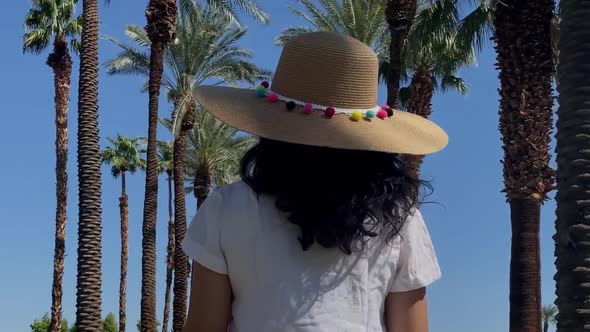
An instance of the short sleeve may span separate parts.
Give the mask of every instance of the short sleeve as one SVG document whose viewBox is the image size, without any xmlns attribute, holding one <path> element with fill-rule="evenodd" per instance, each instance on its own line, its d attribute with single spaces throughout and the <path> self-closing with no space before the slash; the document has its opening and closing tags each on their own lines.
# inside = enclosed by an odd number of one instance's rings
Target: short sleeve
<svg viewBox="0 0 590 332">
<path fill-rule="evenodd" d="M 441 272 L 432 243 L 431 239 L 420 211 L 417 211 L 406 223 L 400 235 L 400 252 L 395 276 L 390 288 L 389 292 L 403 292 L 422 288 L 429 285 L 441 277 Z"/>
<path fill-rule="evenodd" d="M 214 192 L 210 196 L 199 209 L 197 213 L 188 229 L 186 236 L 182 244 L 183 250 L 189 257 L 203 266 L 215 272 L 222 274 L 227 274 L 227 265 L 221 243 L 222 224 L 223 220 L 222 211 L 222 197 L 218 192 Z"/>
</svg>

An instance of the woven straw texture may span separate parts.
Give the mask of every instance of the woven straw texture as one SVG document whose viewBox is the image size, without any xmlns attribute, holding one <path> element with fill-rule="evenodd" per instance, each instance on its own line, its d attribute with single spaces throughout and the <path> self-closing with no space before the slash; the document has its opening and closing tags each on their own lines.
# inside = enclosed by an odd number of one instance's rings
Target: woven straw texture
<svg viewBox="0 0 590 332">
<path fill-rule="evenodd" d="M 315 111 L 308 115 L 303 113 L 303 107 L 298 106 L 292 111 L 287 111 L 284 102 L 271 103 L 267 98 L 257 97 L 254 90 L 214 86 L 203 86 L 195 89 L 195 97 L 202 106 L 216 117 L 234 127 L 260 137 L 293 143 L 335 148 L 421 155 L 437 152 L 447 146 L 448 138 L 444 131 L 431 121 L 409 113 L 397 111 L 391 118 L 383 119 L 376 118 L 353 121 L 348 115 L 338 114 L 331 118 L 326 118 L 321 111 Z M 305 102 L 342 108 L 373 108 L 377 103 L 378 65 L 376 56 L 370 48 L 355 39 L 341 34 L 326 32 L 315 32 L 297 38 L 286 44 L 277 67 L 271 89 L 276 93 Z"/>
</svg>

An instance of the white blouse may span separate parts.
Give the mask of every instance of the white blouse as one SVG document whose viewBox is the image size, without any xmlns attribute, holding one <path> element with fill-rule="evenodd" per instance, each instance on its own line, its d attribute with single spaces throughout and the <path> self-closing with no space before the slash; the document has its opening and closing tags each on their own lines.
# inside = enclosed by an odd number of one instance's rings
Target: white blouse
<svg viewBox="0 0 590 332">
<path fill-rule="evenodd" d="M 327 249 L 315 244 L 308 251 L 303 251 L 298 240 L 300 229 L 287 221 L 285 215 L 276 208 L 272 197 L 258 196 L 243 181 L 226 186 L 212 193 L 200 209 L 188 230 L 182 246 L 189 257 L 206 268 L 229 277 L 234 297 L 230 332 L 261 332 L 280 331 L 284 332 L 351 331 L 385 331 L 383 315 L 385 299 L 389 292 L 399 292 L 423 288 L 439 278 L 441 274 L 431 240 L 421 215 L 418 211 L 406 222 L 399 236 L 388 243 L 380 238 L 370 239 L 364 250 L 347 255 L 336 249 Z"/>
</svg>

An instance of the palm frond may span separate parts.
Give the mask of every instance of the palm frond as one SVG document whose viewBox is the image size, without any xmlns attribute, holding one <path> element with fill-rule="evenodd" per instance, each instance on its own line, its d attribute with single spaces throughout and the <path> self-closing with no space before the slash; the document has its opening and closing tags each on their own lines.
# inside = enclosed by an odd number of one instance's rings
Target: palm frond
<svg viewBox="0 0 590 332">
<path fill-rule="evenodd" d="M 486 46 L 489 41 L 493 31 L 494 11 L 496 0 L 489 1 L 487 0 L 480 0 L 477 8 L 467 15 L 460 21 L 457 36 L 458 43 L 463 47 L 474 47 L 477 51 L 481 51 Z"/>
</svg>

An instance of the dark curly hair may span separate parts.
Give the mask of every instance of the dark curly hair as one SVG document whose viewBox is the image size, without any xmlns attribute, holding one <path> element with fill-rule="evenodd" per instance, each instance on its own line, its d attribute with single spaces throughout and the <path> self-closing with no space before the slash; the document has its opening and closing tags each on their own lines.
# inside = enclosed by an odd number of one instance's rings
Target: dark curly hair
<svg viewBox="0 0 590 332">
<path fill-rule="evenodd" d="M 300 227 L 301 233 L 299 240 L 304 250 L 308 249 L 315 243 L 327 248 L 339 248 L 343 253 L 350 254 L 358 244 L 364 245 L 368 239 L 384 233 L 388 241 L 398 235 L 405 221 L 419 203 L 420 187 L 428 184 L 409 175 L 406 170 L 404 163 L 399 155 L 377 152 L 347 150 L 317 147 L 280 142 L 262 138 L 259 143 L 246 153 L 241 163 L 241 178 L 259 195 L 265 194 L 276 198 L 276 207 L 286 213 L 290 222 Z"/>
</svg>

